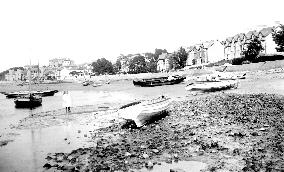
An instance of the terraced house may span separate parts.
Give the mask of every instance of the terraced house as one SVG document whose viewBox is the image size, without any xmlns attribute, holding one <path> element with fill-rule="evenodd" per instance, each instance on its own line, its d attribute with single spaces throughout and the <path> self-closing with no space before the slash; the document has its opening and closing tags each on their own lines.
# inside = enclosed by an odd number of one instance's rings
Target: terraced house
<svg viewBox="0 0 284 172">
<path fill-rule="evenodd" d="M 278 29 L 275 27 L 266 27 L 268 28 L 264 28 L 259 31 L 253 30 L 255 31 L 249 31 L 248 33 L 244 34 L 245 33 L 240 33 L 236 35 L 233 37 L 229 37 L 224 41 L 222 42 L 224 46 L 224 53 L 225 59 L 230 59 L 237 58 L 241 57 L 244 51 L 245 49 L 246 51 L 247 46 L 253 39 L 258 38 L 261 42 L 264 49 L 261 53 L 268 54 L 273 54 L 277 53 L 276 49 L 276 45 L 274 41 L 273 40 L 272 33 L 274 29 Z"/>
<path fill-rule="evenodd" d="M 263 28 L 258 31 L 254 30 L 247 33 L 241 33 L 234 35 L 236 36 L 226 38 L 225 40 L 221 42 L 217 40 L 204 42 L 204 43 L 194 45 L 187 48 L 188 56 L 186 64 L 188 66 L 195 65 L 199 65 L 207 63 L 213 63 L 225 59 L 232 59 L 241 57 L 246 49 L 248 44 L 254 39 L 256 38 L 260 40 L 262 45 L 264 49 L 260 52 L 263 54 L 277 54 L 276 47 L 277 46 L 273 40 L 272 34 L 275 29 L 279 29 L 279 27 L 272 26 L 274 27 L 269 27 Z"/>
</svg>

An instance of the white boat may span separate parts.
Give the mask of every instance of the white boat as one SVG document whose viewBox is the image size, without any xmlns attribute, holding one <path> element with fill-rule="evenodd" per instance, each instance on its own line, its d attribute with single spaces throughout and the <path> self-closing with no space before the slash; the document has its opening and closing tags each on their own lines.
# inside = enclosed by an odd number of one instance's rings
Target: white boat
<svg viewBox="0 0 284 172">
<path fill-rule="evenodd" d="M 118 111 L 119 115 L 120 118 L 129 119 L 134 121 L 137 127 L 141 127 L 142 126 L 148 122 L 150 122 L 156 119 L 159 119 L 167 110 L 171 101 L 171 99 L 163 96 L 161 97 L 145 101 L 139 102 L 130 103 L 129 106 L 124 106 Z"/>
<path fill-rule="evenodd" d="M 226 81 L 214 82 L 208 82 L 192 84 L 186 86 L 185 89 L 188 91 L 197 91 L 210 92 L 224 90 L 233 88 L 237 88 L 238 86 L 238 81 L 232 80 L 224 80 Z"/>
</svg>

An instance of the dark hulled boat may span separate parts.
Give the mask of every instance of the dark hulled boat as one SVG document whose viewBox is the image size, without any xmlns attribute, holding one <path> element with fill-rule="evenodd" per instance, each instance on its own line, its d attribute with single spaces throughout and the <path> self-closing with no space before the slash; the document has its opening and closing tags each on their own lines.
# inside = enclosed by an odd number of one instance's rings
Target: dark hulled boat
<svg viewBox="0 0 284 172">
<path fill-rule="evenodd" d="M 133 84 L 136 86 L 147 87 L 152 87 L 156 86 L 169 85 L 178 84 L 182 82 L 183 82 L 186 77 L 176 75 L 174 76 L 165 77 L 153 78 L 137 80 L 133 80 Z"/>
<path fill-rule="evenodd" d="M 34 95 L 32 94 L 27 95 L 29 96 L 25 96 L 17 98 L 14 100 L 16 108 L 32 108 L 37 107 L 42 105 L 42 98 L 39 96 Z"/>
<path fill-rule="evenodd" d="M 14 101 L 16 109 L 17 108 L 32 108 L 37 107 L 42 105 L 42 99 L 41 94 L 37 95 L 33 94 L 31 91 L 31 77 L 30 66 L 29 68 L 29 89 L 27 95 L 24 95 L 15 99 Z"/>
<path fill-rule="evenodd" d="M 5 94 L 7 98 L 17 98 L 25 96 L 28 96 L 29 94 L 30 93 L 34 95 L 43 96 L 41 97 L 49 96 L 53 96 L 56 92 L 57 94 L 58 90 L 47 90 L 43 91 L 30 91 L 32 92 L 26 91 L 13 92 L 7 93 L 3 93 Z"/>
</svg>

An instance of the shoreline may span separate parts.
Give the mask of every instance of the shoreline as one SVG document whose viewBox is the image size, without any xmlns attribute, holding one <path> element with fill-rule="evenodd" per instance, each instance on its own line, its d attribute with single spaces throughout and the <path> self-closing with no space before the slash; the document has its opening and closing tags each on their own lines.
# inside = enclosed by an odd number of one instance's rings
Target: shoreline
<svg viewBox="0 0 284 172">
<path fill-rule="evenodd" d="M 240 89 L 199 95 L 194 96 L 184 90 L 185 83 L 177 85 L 145 89 L 133 87 L 130 81 L 118 81 L 102 87 L 84 87 L 77 83 L 57 85 L 61 88 L 67 87 L 72 90 L 90 91 L 110 91 L 114 90 L 133 94 L 136 98 L 143 99 L 155 93 L 156 95 L 167 92 L 174 92 L 170 95 L 175 99 L 169 109 L 169 116 L 140 129 L 120 129 L 121 122 L 113 112 L 119 107 L 127 102 L 106 103 L 102 102 L 98 105 L 87 105 L 72 107 L 70 116 L 66 116 L 63 108 L 50 111 L 45 111 L 30 115 L 11 127 L 13 132 L 1 136 L 3 146 L 10 146 L 11 142 L 18 142 L 19 134 L 28 131 L 39 133 L 43 131 L 48 133 L 50 128 L 55 135 L 58 129 L 62 130 L 53 142 L 60 143 L 67 138 L 64 144 L 75 147 L 68 152 L 52 151 L 38 162 L 45 162 L 39 165 L 46 170 L 63 171 L 67 169 L 76 169 L 80 171 L 84 169 L 114 168 L 124 171 L 131 170 L 146 169 L 152 166 L 156 167 L 171 166 L 186 161 L 195 161 L 205 163 L 207 168 L 202 171 L 221 170 L 241 171 L 245 168 L 252 169 L 245 163 L 254 163 L 262 168 L 269 166 L 276 168 L 282 168 L 277 152 L 272 154 L 278 160 L 269 165 L 269 158 L 262 159 L 248 154 L 255 145 L 243 148 L 243 144 L 250 144 L 260 140 L 269 138 L 267 143 L 262 143 L 261 151 L 271 143 L 272 134 L 284 130 L 273 120 L 271 124 L 269 113 L 283 112 L 283 100 L 284 90 L 280 87 L 284 80 L 284 72 L 282 68 L 275 70 L 247 72 L 247 79 L 241 81 Z M 261 114 L 258 110 L 267 115 L 268 122 L 261 118 L 262 122 L 257 124 L 254 128 L 250 128 L 247 122 L 248 117 L 242 115 L 248 112 L 254 119 Z M 76 140 L 88 139 L 89 146 L 81 146 Z M 238 111 L 235 115 L 239 115 L 243 122 L 236 121 L 231 112 Z M 259 158 L 266 162 L 262 165 L 259 160 L 256 161 L 250 158 Z M 98 163 L 91 161 L 97 158 L 105 163 Z M 71 131 L 72 135 L 66 137 L 63 133 Z M 256 105 L 262 105 L 256 110 L 252 109 Z M 112 159 L 104 156 L 107 151 Z M 276 141 L 283 140 L 282 134 Z M 279 120 L 283 120 L 283 116 L 277 116 Z M 263 152 L 257 152 L 257 155 L 263 155 Z M 72 128 L 66 130 L 67 125 Z M 86 158 L 90 163 L 85 163 Z M 264 92 L 268 94 L 257 94 Z M 227 122 L 228 118 L 233 120 Z"/>
<path fill-rule="evenodd" d="M 284 168 L 284 154 L 275 150 L 275 148 L 282 150 L 284 147 L 278 147 L 273 143 L 283 141 L 284 136 L 280 129 L 284 130 L 281 121 L 284 122 L 283 112 L 281 108 L 284 104 L 284 96 L 271 94 L 247 94 L 219 93 L 216 94 L 193 98 L 185 101 L 173 102 L 169 110 L 170 114 L 166 117 L 145 127 L 137 129 L 121 129 L 119 123 L 93 131 L 91 136 L 94 147 L 76 149 L 68 153 L 51 154 L 45 164 L 45 168 L 52 170 L 59 170 L 68 168 L 83 171 L 87 169 L 92 170 L 115 170 L 128 171 L 132 169 L 136 170 L 158 165 L 165 162 L 169 164 L 180 161 L 199 161 L 207 164 L 205 171 L 224 170 L 231 170 L 236 171 L 260 169 L 264 170 L 273 169 L 277 170 Z M 270 157 L 263 156 L 266 152 L 270 152 Z M 66 161 L 61 161 L 57 159 L 66 157 Z M 88 163 L 83 163 L 84 159 L 88 159 Z M 256 101 L 260 104 L 254 107 Z M 249 165 L 254 162 L 255 166 Z M 253 109 L 246 109 L 247 106 Z M 265 139 L 267 142 L 260 142 Z M 279 138 L 274 138 L 277 134 Z M 273 158 L 274 163 L 270 163 Z M 273 111 L 273 115 L 269 114 Z M 260 116 L 264 118 L 257 118 Z"/>
</svg>

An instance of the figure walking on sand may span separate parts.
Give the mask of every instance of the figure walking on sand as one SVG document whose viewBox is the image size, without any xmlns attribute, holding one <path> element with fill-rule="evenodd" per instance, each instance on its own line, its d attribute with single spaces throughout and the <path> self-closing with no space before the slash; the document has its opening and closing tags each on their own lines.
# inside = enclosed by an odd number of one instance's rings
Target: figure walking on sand
<svg viewBox="0 0 284 172">
<path fill-rule="evenodd" d="M 63 97 L 63 104 L 62 104 L 64 108 L 65 106 L 66 114 L 69 112 L 71 112 L 71 108 L 70 110 L 72 103 L 71 96 L 68 91 L 64 91 L 63 94 L 62 99 Z"/>
</svg>

